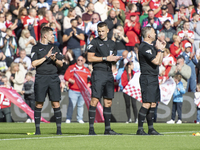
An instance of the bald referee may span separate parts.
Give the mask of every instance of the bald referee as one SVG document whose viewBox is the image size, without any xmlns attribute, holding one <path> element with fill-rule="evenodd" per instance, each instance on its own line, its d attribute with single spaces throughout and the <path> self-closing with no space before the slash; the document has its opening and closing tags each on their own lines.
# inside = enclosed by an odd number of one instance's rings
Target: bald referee
<svg viewBox="0 0 200 150">
<path fill-rule="evenodd" d="M 32 66 L 36 68 L 36 72 L 34 88 L 36 105 L 35 107 L 34 114 L 35 124 L 36 130 L 35 135 L 40 135 L 40 126 L 41 112 L 45 99 L 46 95 L 48 94 L 50 100 L 54 111 L 54 115 L 56 119 L 57 130 L 57 134 L 61 136 L 61 115 L 60 104 L 59 102 L 61 99 L 60 80 L 57 73 L 58 70 L 57 67 L 62 67 L 63 64 L 61 60 L 62 60 L 62 55 L 59 50 L 58 47 L 48 43 L 52 42 L 52 38 L 54 38 L 53 31 L 50 27 L 43 27 L 41 30 L 41 42 L 37 43 L 32 49 L 31 54 Z"/>
<path fill-rule="evenodd" d="M 136 134 L 139 135 L 160 135 L 153 127 L 154 113 L 156 105 L 157 104 L 155 103 L 160 101 L 160 92 L 158 79 L 159 69 L 159 65 L 161 65 L 163 58 L 164 49 L 166 44 L 164 41 L 161 41 L 157 40 L 155 46 L 151 43 L 156 40 L 155 39 L 156 35 L 155 30 L 151 27 L 143 27 L 141 33 L 144 40 L 140 45 L 139 50 L 139 61 L 141 70 L 140 81 L 141 90 L 143 103 L 139 111 L 138 116 L 138 129 Z M 148 134 L 144 131 L 143 127 L 143 123 L 145 119 L 146 118 L 148 125 Z"/>
<path fill-rule="evenodd" d="M 91 88 L 92 92 L 92 96 L 89 109 L 89 135 L 97 135 L 94 131 L 94 127 L 93 126 L 96 112 L 96 108 L 97 104 L 98 103 L 100 98 L 103 96 L 104 103 L 103 112 L 105 123 L 105 130 L 104 134 L 109 135 L 120 135 L 114 131 L 110 129 L 111 111 L 112 100 L 114 97 L 114 80 L 111 69 L 112 63 L 117 61 L 122 57 L 118 56 L 113 56 L 117 54 L 117 52 L 115 47 L 115 43 L 111 40 L 107 38 L 107 35 L 109 31 L 107 24 L 104 22 L 100 22 L 97 27 L 98 33 L 99 36 L 91 41 L 91 42 L 88 46 L 88 61 L 93 63 L 93 70 L 91 78 L 92 86 Z"/>
</svg>

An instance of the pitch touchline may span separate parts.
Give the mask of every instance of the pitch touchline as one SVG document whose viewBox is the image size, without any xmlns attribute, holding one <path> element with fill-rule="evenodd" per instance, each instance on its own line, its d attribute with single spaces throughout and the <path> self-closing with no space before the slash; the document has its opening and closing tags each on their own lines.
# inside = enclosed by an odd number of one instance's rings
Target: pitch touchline
<svg viewBox="0 0 200 150">
<path fill-rule="evenodd" d="M 91 135 L 76 135 L 74 136 L 58 136 L 44 137 L 34 137 L 30 138 L 32 137 L 28 138 L 18 138 L 4 139 L 0 139 L 0 141 L 4 141 L 19 140 L 31 140 L 36 139 L 34 140 L 41 139 L 45 139 L 58 138 L 62 138 L 71 137 L 69 138 L 74 137 L 91 137 Z M 182 133 L 189 133 L 193 134 L 191 133 L 196 132 L 198 131 L 188 131 L 184 132 L 162 132 L 162 134 L 167 134 Z M 170 135 L 171 136 L 187 136 L 185 135 Z M 123 134 L 125 135 L 119 135 L 122 136 L 132 136 L 134 135 L 129 135 Z M 95 135 L 95 137 L 98 136 L 106 136 L 102 134 L 103 135 L 99 134 L 101 135 Z M 165 135 L 165 136 L 169 136 L 169 135 Z"/>
</svg>

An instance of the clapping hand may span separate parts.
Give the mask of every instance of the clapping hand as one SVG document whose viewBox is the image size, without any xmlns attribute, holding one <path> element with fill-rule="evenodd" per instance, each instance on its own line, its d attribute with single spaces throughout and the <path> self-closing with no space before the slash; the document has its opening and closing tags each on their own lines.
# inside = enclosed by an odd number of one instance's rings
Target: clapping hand
<svg viewBox="0 0 200 150">
<path fill-rule="evenodd" d="M 114 54 L 107 56 L 107 61 L 111 62 L 114 61 L 115 62 L 121 59 L 122 56 L 114 56 Z"/>
</svg>

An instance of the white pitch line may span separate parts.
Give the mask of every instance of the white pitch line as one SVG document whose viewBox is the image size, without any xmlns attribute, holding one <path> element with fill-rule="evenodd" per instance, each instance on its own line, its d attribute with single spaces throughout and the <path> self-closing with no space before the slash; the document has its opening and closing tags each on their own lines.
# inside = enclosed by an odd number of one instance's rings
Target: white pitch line
<svg viewBox="0 0 200 150">
<path fill-rule="evenodd" d="M 91 137 L 91 135 L 77 135 L 73 136 L 59 136 L 43 137 L 34 137 L 30 138 L 32 137 L 28 138 L 18 138 L 4 139 L 0 139 L 0 141 L 7 141 L 22 140 L 30 140 L 45 139 L 60 138 L 68 138 L 83 137 Z M 176 134 L 181 133 L 191 133 L 191 137 L 192 135 L 192 133 L 196 133 L 198 131 L 186 131 L 184 132 L 160 132 L 163 134 L 173 134 L 178 133 Z M 134 134 L 130 133 L 132 134 L 117 135 L 119 136 L 135 136 L 135 134 Z M 186 135 L 163 135 L 166 136 L 188 136 Z M 100 136 L 108 136 L 110 135 L 106 135 L 101 134 L 97 135 L 93 136 L 93 137 Z M 115 136 L 116 136 L 116 135 L 112 135 Z"/>
</svg>

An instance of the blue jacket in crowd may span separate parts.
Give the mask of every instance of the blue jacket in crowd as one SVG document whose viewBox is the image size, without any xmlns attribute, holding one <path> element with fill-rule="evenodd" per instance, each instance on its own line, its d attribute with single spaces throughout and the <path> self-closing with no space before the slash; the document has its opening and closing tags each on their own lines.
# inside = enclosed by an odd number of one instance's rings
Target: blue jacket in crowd
<svg viewBox="0 0 200 150">
<path fill-rule="evenodd" d="M 183 102 L 183 94 L 187 93 L 186 92 L 185 88 L 184 87 L 182 82 L 180 81 L 176 86 L 175 90 L 173 94 L 173 102 Z M 181 91 L 178 91 L 178 87 L 180 90 Z"/>
</svg>

